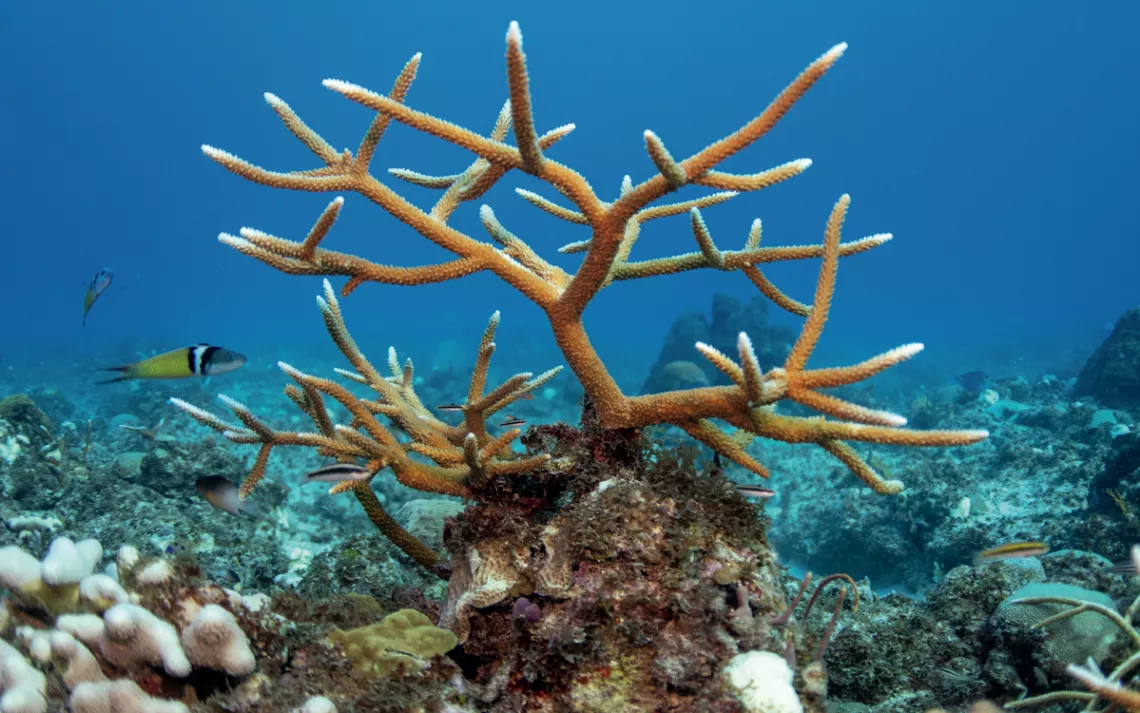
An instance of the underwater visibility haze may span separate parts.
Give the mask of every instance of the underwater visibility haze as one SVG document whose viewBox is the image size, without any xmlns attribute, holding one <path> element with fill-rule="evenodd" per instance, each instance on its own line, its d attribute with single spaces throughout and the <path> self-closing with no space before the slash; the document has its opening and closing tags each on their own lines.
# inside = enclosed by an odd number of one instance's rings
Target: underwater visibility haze
<svg viewBox="0 0 1140 713">
<path fill-rule="evenodd" d="M 1134 201 L 1140 101 L 1129 87 L 1140 7 L 1130 3 L 525 3 L 267 3 L 10 4 L 0 10 L 2 188 L 7 207 L 0 362 L 0 713 L 626 712 L 1140 711 L 1140 317 Z"/>
</svg>

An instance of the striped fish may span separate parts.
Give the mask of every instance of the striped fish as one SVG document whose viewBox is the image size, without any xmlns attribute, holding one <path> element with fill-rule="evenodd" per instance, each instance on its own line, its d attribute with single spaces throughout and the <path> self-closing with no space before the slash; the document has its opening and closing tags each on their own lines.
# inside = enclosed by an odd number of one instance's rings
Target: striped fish
<svg viewBox="0 0 1140 713">
<path fill-rule="evenodd" d="M 212 376 L 233 371 L 246 363 L 246 357 L 239 353 L 223 348 L 202 343 L 196 345 L 164 353 L 136 363 L 121 366 L 105 368 L 101 370 L 119 372 L 120 376 L 97 383 L 103 384 L 132 379 L 175 379 L 196 376 Z"/>
<path fill-rule="evenodd" d="M 736 488 L 741 495 L 747 498 L 756 498 L 765 499 L 773 497 L 776 493 L 771 489 L 754 485 L 737 485 Z"/>
<path fill-rule="evenodd" d="M 979 552 L 974 559 L 974 564 L 976 565 L 995 560 L 1034 557 L 1046 554 L 1050 549 L 1048 545 L 1043 542 L 1035 541 L 1023 541 L 1004 544 Z"/>
<path fill-rule="evenodd" d="M 361 481 L 367 479 L 372 473 L 371 469 L 352 463 L 333 463 L 306 474 L 305 482 L 330 482 Z"/>
</svg>

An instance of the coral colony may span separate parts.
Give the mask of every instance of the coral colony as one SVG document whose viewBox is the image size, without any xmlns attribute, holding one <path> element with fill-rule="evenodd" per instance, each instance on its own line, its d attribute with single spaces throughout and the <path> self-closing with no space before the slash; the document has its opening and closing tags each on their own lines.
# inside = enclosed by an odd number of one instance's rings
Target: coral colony
<svg viewBox="0 0 1140 713">
<path fill-rule="evenodd" d="M 920 352 L 922 344 L 908 344 L 845 367 L 808 367 L 829 315 L 840 259 L 881 246 L 888 233 L 845 242 L 840 237 L 851 199 L 836 200 L 817 245 L 761 247 L 761 222 L 754 221 L 740 250 L 721 249 L 702 211 L 797 176 L 811 164 L 802 158 L 747 176 L 717 168 L 766 134 L 845 52 L 840 44 L 814 61 L 753 121 L 680 161 L 651 130 L 643 135 L 653 175 L 640 183 L 626 175 L 610 201 L 559 158 L 573 124 L 539 130 L 519 27 L 512 23 L 506 37 L 507 100 L 486 136 L 418 111 L 406 102 L 421 61 L 418 54 L 405 65 L 387 96 L 331 78 L 325 86 L 376 113 L 355 151 L 337 151 L 277 96 L 265 94 L 271 109 L 318 160 L 315 167 L 276 173 L 209 145 L 203 152 L 227 170 L 259 185 L 306 192 L 357 193 L 455 257 L 437 264 L 401 268 L 323 247 L 345 201 L 336 196 L 300 242 L 245 228 L 220 242 L 285 273 L 326 276 L 317 304 L 328 333 L 350 367 L 320 377 L 282 361 L 286 396 L 313 424 L 284 430 L 237 399 L 221 396 L 233 417 L 221 417 L 180 397 L 169 401 L 232 443 L 257 447 L 252 468 L 235 492 L 216 443 L 184 445 L 167 432 L 123 422 L 120 437 L 144 438 L 154 450 L 132 467 L 161 475 L 151 485 L 185 499 L 195 481 L 217 516 L 248 533 L 250 549 L 287 515 L 238 517 L 247 497 L 284 499 L 268 469 L 292 450 L 325 459 L 306 480 L 354 497 L 384 538 L 332 535 L 332 547 L 311 561 L 309 585 L 268 595 L 246 592 L 230 569 L 206 569 L 173 545 L 126 541 L 122 527 L 76 541 L 60 534 L 61 519 L 30 511 L 6 522 L 20 544 L 1 548 L 0 713 L 98 713 L 416 711 L 637 712 L 735 711 L 789 713 L 827 710 L 829 688 L 872 690 L 890 677 L 872 672 L 869 651 L 858 648 L 871 623 L 843 638 L 839 618 L 867 606 L 868 588 L 842 573 L 790 582 L 768 542 L 764 502 L 781 490 L 734 484 L 725 469 L 768 477 L 754 440 L 818 445 L 878 495 L 904 490 L 867 446 L 964 446 L 987 439 L 987 430 L 909 429 L 904 417 L 827 392 L 864 381 Z M 493 313 L 476 349 L 466 394 L 443 408 L 427 398 L 411 361 L 391 349 L 378 366 L 359 349 L 347 326 L 351 293 L 368 282 L 421 288 L 488 270 L 532 300 L 545 314 L 566 364 L 585 390 L 580 424 L 529 425 L 510 411 L 552 385 L 562 366 L 491 381 L 499 314 Z M 748 333 L 733 331 L 735 354 L 699 342 L 691 347 L 726 378 L 716 386 L 692 362 L 668 362 L 681 388 L 637 396 L 624 394 L 590 342 L 582 317 L 594 296 L 614 283 L 694 270 L 742 273 L 766 299 L 804 320 L 781 365 L 764 370 Z M 48 488 L 24 462 L 53 468 L 65 488 L 106 498 L 100 467 L 88 462 L 91 427 L 80 457 L 51 435 L 51 421 L 25 396 L 0 401 L 0 451 L 15 500 Z M 485 238 L 460 232 L 448 220 L 513 171 L 523 171 L 552 190 L 515 192 L 549 217 L 583 227 L 583 238 L 559 251 L 583 256 L 573 273 L 546 260 L 484 205 L 478 207 Z M 441 192 L 428 210 L 411 204 L 371 170 L 377 147 L 393 121 L 471 152 L 472 163 L 445 177 L 392 168 L 385 177 Z M 1140 643 L 1128 614 L 1037 583 L 1001 607 L 1008 622 L 1063 628 L 1088 615 Z M 1108 647 L 1101 638 L 1092 663 L 1061 661 L 1049 675 L 1073 675 L 1089 689 L 1023 697 L 1020 707 L 1066 699 L 1135 710 L 1137 695 L 1120 684 L 1140 660 L 1135 654 L 1105 675 L 1097 667 Z M 988 550 L 975 575 L 947 579 L 947 586 L 979 592 L 971 601 L 1028 584 L 1007 560 L 1045 553 L 1045 543 L 1025 541 Z M 434 500 L 439 542 L 424 537 L 377 494 L 386 474 L 416 492 L 458 497 Z M 697 249 L 672 257 L 638 260 L 633 253 L 643 228 L 656 219 L 688 216 Z M 822 262 L 812 302 L 802 304 L 774 285 L 761 270 L 769 262 L 811 259 Z M 940 642 L 966 640 L 962 617 L 944 616 L 932 625 L 868 640 L 886 657 L 893 642 L 936 631 Z M 711 464 L 697 461 L 697 449 L 664 440 L 665 427 L 682 431 L 716 455 Z M 940 670 L 948 685 L 970 679 L 947 664 Z M 333 581 L 388 587 L 368 596 Z M 701 195 L 666 202 L 689 185 Z M 909 619 L 874 616 L 882 628 Z M 889 710 L 922 710 L 917 698 Z M 971 502 L 964 498 L 954 517 L 967 518 Z M 103 541 L 118 552 L 105 564 Z M 338 294 L 328 278 L 348 278 Z"/>
<path fill-rule="evenodd" d="M 580 174 L 544 154 L 574 130 L 572 123 L 537 134 L 520 31 L 513 23 L 506 38 L 509 97 L 488 138 L 404 105 L 420 63 L 419 54 L 406 64 L 387 97 L 341 80 L 326 80 L 324 85 L 377 112 L 356 153 L 338 152 L 279 98 L 267 93 L 266 100 L 292 133 L 325 165 L 287 173 L 268 171 L 212 146 L 202 146 L 205 154 L 235 174 L 262 185 L 308 192 L 355 191 L 458 258 L 450 262 L 409 268 L 393 267 L 320 247 L 344 204 L 338 197 L 326 209 L 301 243 L 248 228 L 219 240 L 286 273 L 348 276 L 342 297 L 367 282 L 421 286 L 488 270 L 516 288 L 544 311 L 567 362 L 583 386 L 602 428 L 613 430 L 672 423 L 722 455 L 760 475 L 769 474 L 745 449 L 753 437 L 820 445 L 878 493 L 900 493 L 903 483 L 883 479 L 846 441 L 917 446 L 966 445 L 986 438 L 986 431 L 921 431 L 905 429 L 905 417 L 867 408 L 819 391 L 862 381 L 920 352 L 922 344 L 908 344 L 850 366 L 809 370 L 806 365 L 823 331 L 834 290 L 839 258 L 878 247 L 892 237 L 885 234 L 841 244 L 841 228 L 851 199 L 844 194 L 831 211 L 820 246 L 760 248 L 761 222 L 755 221 L 742 251 L 718 249 L 700 210 L 796 176 L 811 164 L 799 159 L 750 176 L 715 171 L 718 165 L 765 135 L 840 57 L 846 45 L 838 45 L 811 64 L 761 114 L 740 129 L 681 162 L 674 159 L 654 132 L 645 132 L 646 149 L 659 173 L 635 186 L 627 175 L 616 200 L 604 202 Z M 377 473 L 388 467 L 403 484 L 425 491 L 465 495 L 494 475 L 532 471 L 542 465 L 547 455 L 514 461 L 508 449 L 521 432 L 516 428 L 494 439 L 487 433 L 487 417 L 549 380 L 558 370 L 518 374 L 487 394 L 483 393 L 499 313 L 493 316 L 480 346 L 461 425 L 453 427 L 440 422 L 414 394 L 411 362 L 402 366 L 390 350 L 387 376 L 375 369 L 349 335 L 336 297 L 327 281 L 319 306 L 331 337 L 356 371 L 344 375 L 373 389 L 377 400 L 359 399 L 340 384 L 279 365 L 296 383 L 286 394 L 315 421 L 317 433 L 276 432 L 238 403 L 228 402 L 243 426 L 232 425 L 179 402 L 194 417 L 238 443 L 261 444 L 258 459 L 241 492 L 247 496 L 261 479 L 273 446 L 308 446 L 336 458 L 366 458 Z M 738 336 L 738 362 L 706 344 L 694 347 L 732 380 L 733 386 L 699 388 L 640 396 L 623 395 L 591 344 L 581 318 L 591 299 L 614 281 L 644 278 L 698 269 L 742 272 L 778 305 L 806 319 L 785 365 L 763 372 L 746 333 Z M 477 200 L 514 168 L 551 185 L 574 206 L 566 207 L 527 190 L 518 194 L 556 218 L 588 227 L 590 238 L 560 249 L 585 255 L 574 275 L 548 262 L 498 221 L 489 206 L 480 206 L 481 221 L 493 242 L 480 241 L 449 226 L 446 221 L 463 203 Z M 393 120 L 472 151 L 478 158 L 460 174 L 438 178 L 399 168 L 391 174 L 414 184 L 444 190 L 430 212 L 417 208 L 369 172 L 376 147 Z M 667 258 L 638 261 L 630 259 L 644 222 L 686 213 L 699 251 Z M 756 267 L 766 262 L 821 257 L 823 262 L 812 305 L 803 305 L 784 294 Z M 372 497 L 368 480 L 351 486 L 379 527 L 419 561 L 435 562 L 392 523 Z M 325 415 L 322 394 L 336 400 L 355 416 L 351 425 L 333 425 Z M 689 184 L 719 190 L 699 198 L 665 205 L 655 202 Z M 786 398 L 834 418 L 807 418 L 778 414 L 774 406 Z M 376 416 L 383 416 L 412 440 L 402 444 Z M 503 143 L 513 127 L 518 147 Z M 727 433 L 715 420 L 735 427 Z"/>
</svg>

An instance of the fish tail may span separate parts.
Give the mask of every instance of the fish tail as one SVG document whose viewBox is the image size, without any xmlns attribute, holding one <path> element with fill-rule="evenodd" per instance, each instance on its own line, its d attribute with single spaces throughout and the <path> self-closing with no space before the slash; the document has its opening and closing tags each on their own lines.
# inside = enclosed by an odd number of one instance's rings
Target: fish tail
<svg viewBox="0 0 1140 713">
<path fill-rule="evenodd" d="M 96 382 L 98 385 L 114 383 L 134 378 L 134 375 L 131 371 L 134 366 L 133 364 L 120 366 L 100 368 L 101 371 L 108 371 L 119 372 L 119 376 L 109 379 Z"/>
<path fill-rule="evenodd" d="M 239 515 L 242 515 L 255 518 L 259 516 L 259 509 L 256 503 L 248 501 L 241 501 L 237 508 Z"/>
</svg>

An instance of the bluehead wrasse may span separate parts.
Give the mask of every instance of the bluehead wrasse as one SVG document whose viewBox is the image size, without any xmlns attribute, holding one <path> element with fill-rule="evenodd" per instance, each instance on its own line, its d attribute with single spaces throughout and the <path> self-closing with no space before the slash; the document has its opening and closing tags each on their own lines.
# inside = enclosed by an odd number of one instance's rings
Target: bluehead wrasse
<svg viewBox="0 0 1140 713">
<path fill-rule="evenodd" d="M 215 508 L 235 516 L 255 516 L 259 513 L 255 503 L 242 500 L 239 495 L 238 487 L 230 480 L 222 476 L 207 476 L 198 479 L 195 484 L 197 490 L 203 499 Z"/>
<path fill-rule="evenodd" d="M 977 565 L 985 562 L 1003 559 L 1010 559 L 1041 556 L 1051 550 L 1047 544 L 1037 541 L 1012 542 L 981 551 L 974 557 L 974 564 Z"/>
<path fill-rule="evenodd" d="M 443 411 L 452 412 L 456 412 L 463 411 L 464 407 L 459 404 L 445 404 L 436 407 L 436 410 Z"/>
<path fill-rule="evenodd" d="M 111 285 L 113 278 L 113 271 L 109 268 L 104 268 L 95 274 L 85 294 L 84 303 L 84 311 L 82 324 L 85 328 L 86 318 L 88 313 L 95 302 L 106 290 Z"/>
<path fill-rule="evenodd" d="M 749 485 L 737 485 L 736 489 L 742 496 L 766 499 L 775 496 L 775 491 L 771 489 L 759 486 Z"/>
<path fill-rule="evenodd" d="M 361 481 L 367 479 L 374 472 L 368 468 L 352 463 L 333 463 L 306 474 L 305 482 L 330 482 Z"/>
<path fill-rule="evenodd" d="M 223 348 L 200 343 L 192 346 L 164 353 L 136 363 L 101 369 L 105 371 L 118 371 L 120 376 L 97 383 L 103 384 L 132 379 L 174 379 L 201 376 L 207 377 L 233 371 L 246 363 L 246 357 L 239 353 Z"/>
</svg>

